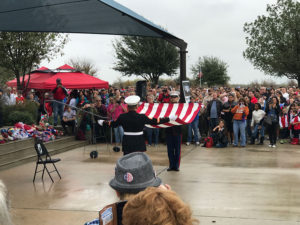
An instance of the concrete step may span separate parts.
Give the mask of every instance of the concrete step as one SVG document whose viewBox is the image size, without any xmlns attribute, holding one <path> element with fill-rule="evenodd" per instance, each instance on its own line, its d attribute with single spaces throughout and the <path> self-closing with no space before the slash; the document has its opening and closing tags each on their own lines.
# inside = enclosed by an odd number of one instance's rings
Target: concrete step
<svg viewBox="0 0 300 225">
<path fill-rule="evenodd" d="M 5 154 L 8 153 L 18 151 L 29 147 L 33 147 L 34 145 L 34 140 L 31 138 L 29 138 L 29 139 L 13 141 L 3 144 L 0 145 L 0 157 Z M 62 137 L 58 139 L 51 141 L 47 142 L 46 144 L 47 146 L 51 146 L 52 144 L 57 143 L 68 141 L 72 141 L 75 140 L 74 136 L 65 136 L 67 137 Z"/>
<path fill-rule="evenodd" d="M 0 170 L 6 169 L 32 161 L 36 161 L 36 151 L 35 151 L 33 143 L 30 147 L 26 147 L 26 144 L 23 149 L 19 149 L 17 150 L 4 153 L 0 156 Z M 65 138 L 55 140 L 47 143 L 45 145 L 49 152 L 51 156 L 63 152 L 76 148 L 81 147 L 86 145 L 88 143 L 85 141 L 78 141 L 74 140 L 74 137 L 63 137 Z"/>
</svg>

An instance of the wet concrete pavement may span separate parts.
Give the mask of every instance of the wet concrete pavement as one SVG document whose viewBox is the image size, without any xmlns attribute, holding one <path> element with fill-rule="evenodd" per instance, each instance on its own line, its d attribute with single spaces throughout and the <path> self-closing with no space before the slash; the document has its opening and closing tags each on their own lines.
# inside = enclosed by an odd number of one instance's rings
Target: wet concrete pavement
<svg viewBox="0 0 300 225">
<path fill-rule="evenodd" d="M 245 148 L 207 149 L 201 147 L 189 146 L 183 146 L 183 155 L 180 172 L 167 172 L 168 161 L 165 145 L 161 145 L 157 148 L 148 148 L 148 153 L 153 161 L 155 169 L 164 182 L 170 184 L 175 191 L 180 194 L 183 200 L 190 204 L 195 217 L 199 219 L 202 225 L 214 224 L 231 225 L 272 225 L 295 225 L 300 223 L 300 146 L 285 144 L 271 150 L 266 146 L 249 146 Z M 57 155 L 63 161 L 57 164 L 63 180 L 58 179 L 57 174 L 52 174 L 56 183 L 52 183 L 46 174 L 44 184 L 38 176 L 34 185 L 32 181 L 35 163 L 30 163 L 0 172 L 0 177 L 6 184 L 10 192 L 13 220 L 16 225 L 64 225 L 68 224 L 81 225 L 85 222 L 97 217 L 97 211 L 107 204 L 117 201 L 117 197 L 108 184 L 114 173 L 114 163 L 122 154 L 109 151 L 110 146 L 100 145 L 77 149 Z M 99 149 L 99 158 L 94 160 L 89 158 L 90 149 Z"/>
</svg>

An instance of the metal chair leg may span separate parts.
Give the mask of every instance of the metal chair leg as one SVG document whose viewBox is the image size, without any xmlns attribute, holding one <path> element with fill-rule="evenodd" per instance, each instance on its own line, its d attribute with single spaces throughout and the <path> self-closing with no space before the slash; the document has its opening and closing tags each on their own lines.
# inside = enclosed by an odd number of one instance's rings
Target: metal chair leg
<svg viewBox="0 0 300 225">
<path fill-rule="evenodd" d="M 37 171 L 38 163 L 36 163 L 36 166 L 34 175 L 33 182 L 35 182 L 36 175 Z"/>
</svg>

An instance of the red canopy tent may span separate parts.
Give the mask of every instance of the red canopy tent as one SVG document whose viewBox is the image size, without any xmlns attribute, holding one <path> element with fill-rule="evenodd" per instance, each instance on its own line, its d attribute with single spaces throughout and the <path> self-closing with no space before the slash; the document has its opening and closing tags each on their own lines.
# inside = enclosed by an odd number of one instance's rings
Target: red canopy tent
<svg viewBox="0 0 300 225">
<path fill-rule="evenodd" d="M 68 89 L 91 89 L 95 88 L 97 89 L 104 88 L 108 89 L 109 85 L 108 82 L 78 71 L 74 68 L 66 64 L 54 70 L 50 70 L 46 67 L 42 67 L 39 69 L 34 71 L 30 74 L 30 78 L 28 86 L 29 89 L 41 89 L 50 90 L 56 88 L 56 78 L 60 78 L 64 87 Z M 16 79 L 7 82 L 7 86 L 16 87 L 17 83 Z M 26 86 L 28 81 L 29 75 L 25 75 L 24 82 Z"/>
</svg>

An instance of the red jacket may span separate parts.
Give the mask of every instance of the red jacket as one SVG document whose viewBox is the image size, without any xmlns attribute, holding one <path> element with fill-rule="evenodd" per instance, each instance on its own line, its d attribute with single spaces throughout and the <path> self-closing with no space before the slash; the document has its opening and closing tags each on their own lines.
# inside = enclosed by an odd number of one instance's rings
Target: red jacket
<svg viewBox="0 0 300 225">
<path fill-rule="evenodd" d="M 300 122 L 300 117 L 298 116 L 296 116 L 292 121 L 292 123 L 295 123 Z M 293 125 L 294 130 L 300 130 L 300 123 Z"/>
<path fill-rule="evenodd" d="M 61 100 L 65 99 L 65 98 L 67 95 L 67 91 L 62 85 L 61 87 L 57 87 L 54 89 L 53 89 L 52 93 L 53 91 L 53 96 L 54 100 Z"/>
</svg>

